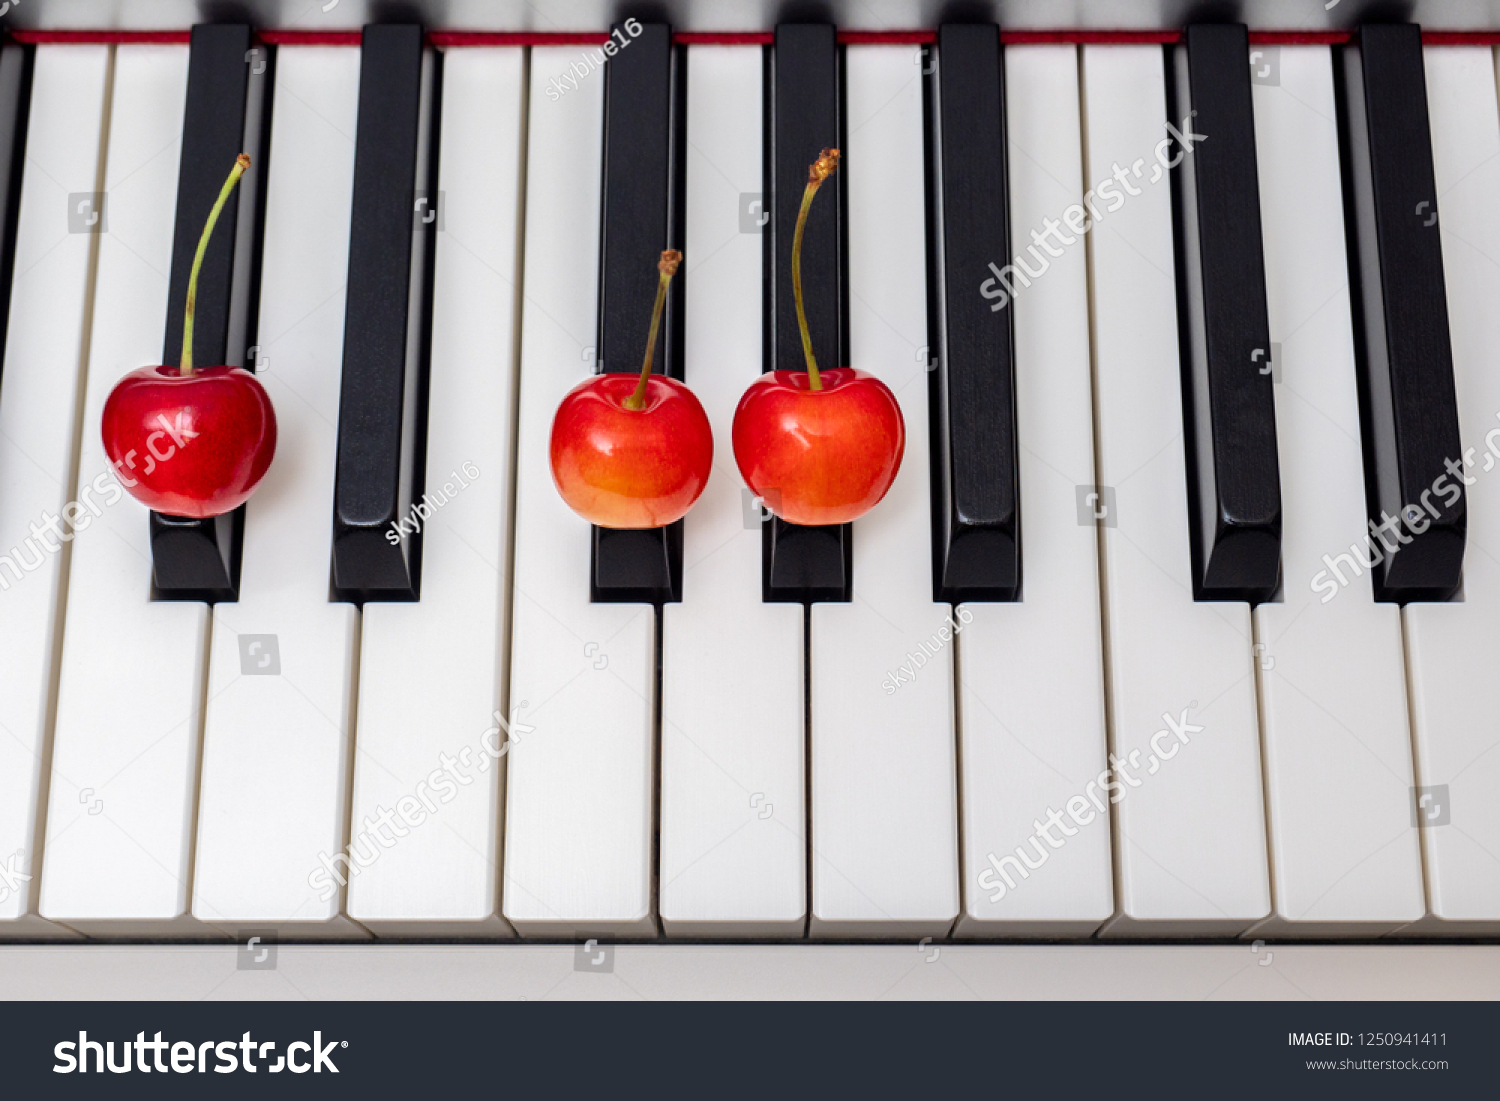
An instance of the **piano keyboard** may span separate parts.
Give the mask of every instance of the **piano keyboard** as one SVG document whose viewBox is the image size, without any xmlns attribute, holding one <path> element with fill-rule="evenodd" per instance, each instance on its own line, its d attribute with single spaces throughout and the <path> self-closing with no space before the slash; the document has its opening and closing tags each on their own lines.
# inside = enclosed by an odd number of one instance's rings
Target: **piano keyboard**
<svg viewBox="0 0 1500 1101">
<path fill-rule="evenodd" d="M 1194 27 L 1176 44 L 1002 44 L 994 27 L 942 27 L 931 44 L 839 43 L 831 26 L 778 27 L 771 44 L 674 43 L 669 27 L 628 21 L 601 46 L 434 46 L 415 25 L 369 27 L 355 45 L 265 45 L 245 27 L 198 27 L 188 44 L 7 44 L 0 54 L 0 192 L 7 301 L 0 423 L 0 939 L 509 940 L 1342 939 L 1500 935 L 1500 691 L 1487 663 L 1488 615 L 1500 613 L 1500 453 L 1500 227 L 1500 109 L 1491 47 L 1423 44 L 1415 27 L 1366 28 L 1350 45 L 1252 45 L 1241 27 Z M 909 436 L 901 474 L 883 503 L 847 528 L 799 529 L 770 518 L 742 486 L 728 441 L 738 396 L 786 353 L 787 193 L 823 145 L 843 150 L 836 193 L 808 226 L 809 302 L 821 360 L 871 371 L 898 395 Z M 201 165 L 227 132 L 255 148 L 237 210 L 208 260 L 197 359 L 252 367 L 276 404 L 277 461 L 241 515 L 190 525 L 151 515 L 121 491 L 98 438 L 101 407 L 115 380 L 180 342 L 180 270 L 221 173 Z M 558 400 L 594 370 L 633 370 L 647 319 L 620 305 L 666 246 L 684 251 L 658 361 L 699 395 L 719 442 L 712 481 L 679 529 L 623 539 L 589 530 L 553 488 L 545 442 Z M 1370 562 L 1383 509 L 1409 524 L 1386 529 L 1401 551 Z"/>
</svg>

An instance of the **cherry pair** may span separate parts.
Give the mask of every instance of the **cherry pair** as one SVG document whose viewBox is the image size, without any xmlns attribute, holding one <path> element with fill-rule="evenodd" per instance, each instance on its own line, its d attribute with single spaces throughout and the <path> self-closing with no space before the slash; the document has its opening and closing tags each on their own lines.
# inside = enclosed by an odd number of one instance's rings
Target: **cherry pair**
<svg viewBox="0 0 1500 1101">
<path fill-rule="evenodd" d="M 813 355 L 801 291 L 800 256 L 805 223 L 817 189 L 837 169 L 839 150 L 825 149 L 810 170 L 793 237 L 792 273 L 794 297 L 807 370 L 767 372 L 752 383 L 739 402 L 732 425 L 733 451 L 743 480 L 771 511 L 788 522 L 811 525 L 846 523 L 863 515 L 883 498 L 896 477 L 904 451 L 904 421 L 891 389 L 869 373 L 846 367 L 820 371 Z M 695 395 L 682 383 L 650 371 L 667 288 L 682 258 L 670 249 L 661 255 L 658 287 L 641 375 L 599 374 L 578 385 L 562 400 L 551 427 L 550 458 L 555 484 L 568 506 L 591 523 L 610 528 L 654 528 L 674 522 L 687 512 L 705 489 L 712 468 L 713 440 L 708 418 Z"/>
</svg>

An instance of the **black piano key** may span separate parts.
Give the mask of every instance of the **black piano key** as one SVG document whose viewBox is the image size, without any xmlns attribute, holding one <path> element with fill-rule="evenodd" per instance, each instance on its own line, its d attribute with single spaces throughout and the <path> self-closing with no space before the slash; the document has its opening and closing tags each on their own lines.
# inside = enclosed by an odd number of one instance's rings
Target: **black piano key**
<svg viewBox="0 0 1500 1101">
<path fill-rule="evenodd" d="M 422 27 L 412 24 L 367 25 L 363 32 L 350 239 L 334 509 L 333 584 L 337 597 L 353 601 L 418 599 L 420 581 L 420 534 L 391 543 L 386 533 L 421 500 L 425 447 L 425 407 L 432 256 L 436 223 L 421 216 L 436 205 L 437 57 L 424 46 Z"/>
<path fill-rule="evenodd" d="M 245 506 L 207 520 L 181 517 L 155 512 L 150 513 L 150 536 L 154 566 L 153 585 L 156 599 L 199 600 L 213 602 L 236 600 L 242 549 Z M 163 586 L 164 578 L 172 583 L 170 588 Z"/>
<path fill-rule="evenodd" d="M 1206 136 L 1183 155 L 1173 176 L 1185 430 L 1194 593 L 1198 599 L 1270 600 L 1279 582 L 1282 516 L 1273 385 L 1247 31 L 1243 25 L 1190 25 L 1174 52 L 1172 121 L 1189 119 L 1192 131 Z"/>
<path fill-rule="evenodd" d="M 672 44 L 669 24 L 649 23 L 606 64 L 600 269 L 598 353 L 604 372 L 639 373 L 657 288 L 656 264 L 663 249 L 683 247 L 684 86 L 680 57 Z M 591 591 L 594 602 L 680 602 L 683 527 L 681 521 L 662 528 L 631 531 L 593 528 Z M 682 300 L 684 276 L 680 273 L 670 286 L 652 369 L 682 381 Z"/>
<path fill-rule="evenodd" d="M 772 215 L 764 241 L 766 370 L 806 370 L 791 282 L 791 250 L 798 211 L 810 167 L 824 147 L 842 147 L 842 74 L 834 26 L 826 24 L 781 24 L 776 26 L 767 79 L 765 185 Z M 769 602 L 849 601 L 852 597 L 852 526 L 847 524 L 807 529 L 772 516 L 763 522 L 763 599 Z M 843 215 L 843 170 L 835 174 L 833 187 L 823 187 L 803 232 L 802 275 L 805 311 L 817 362 L 824 368 L 847 365 L 846 258 Z"/>
<path fill-rule="evenodd" d="M 987 278 L 992 260 L 1010 256 L 1006 162 L 1003 70 L 998 28 L 992 24 L 951 25 L 938 28 L 936 73 L 929 75 L 928 181 L 933 303 L 929 354 L 936 353 L 937 365 L 932 375 L 935 572 L 935 599 L 948 602 L 1014 600 L 1020 580 L 1018 461 L 1016 447 L 1012 312 L 1006 300 L 999 310 L 973 290 Z"/>
<path fill-rule="evenodd" d="M 34 48 L 7 41 L 0 49 L 0 355 L 3 355 L 9 316 L 9 304 L 25 153 Z"/>
<path fill-rule="evenodd" d="M 181 361 L 186 292 L 194 256 L 208 214 L 238 153 L 247 152 L 253 163 L 230 196 L 206 251 L 199 275 L 194 328 L 193 362 L 199 366 L 245 364 L 247 348 L 255 342 L 261 235 L 273 51 L 253 43 L 251 27 L 241 24 L 206 24 L 193 27 L 162 362 L 171 365 Z M 243 505 L 231 515 L 203 520 L 152 513 L 150 523 L 154 584 L 158 599 L 236 601 L 244 509 Z"/>
<path fill-rule="evenodd" d="M 1411 24 L 1363 25 L 1351 45 L 1335 53 L 1343 69 L 1338 80 L 1349 261 L 1370 526 L 1386 529 L 1368 539 L 1384 560 L 1372 570 L 1378 600 L 1442 599 L 1454 593 L 1460 582 L 1466 538 L 1466 498 L 1424 73 L 1420 27 Z"/>
<path fill-rule="evenodd" d="M 848 602 L 851 598 L 848 586 L 852 573 L 852 542 L 849 525 L 796 525 L 773 516 L 763 522 L 763 600 L 767 602 Z"/>
<path fill-rule="evenodd" d="M 650 603 L 681 602 L 682 542 L 680 522 L 663 528 L 645 529 L 612 529 L 593 526 L 591 599 L 598 603 Z"/>
</svg>

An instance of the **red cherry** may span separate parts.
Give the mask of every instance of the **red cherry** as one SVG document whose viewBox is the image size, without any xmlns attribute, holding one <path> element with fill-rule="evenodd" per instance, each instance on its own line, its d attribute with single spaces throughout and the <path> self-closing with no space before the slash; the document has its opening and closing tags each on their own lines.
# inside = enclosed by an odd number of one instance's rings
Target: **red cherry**
<svg viewBox="0 0 1500 1101">
<path fill-rule="evenodd" d="M 559 406 L 551 428 L 550 457 L 553 480 L 566 503 L 586 521 L 609 528 L 655 528 L 671 523 L 684 516 L 705 489 L 712 468 L 713 442 L 710 424 L 698 398 L 682 383 L 662 375 L 651 375 L 647 382 L 643 409 L 629 409 L 625 402 L 638 387 L 635 375 L 613 373 L 596 375 L 572 389 Z"/>
<path fill-rule="evenodd" d="M 240 153 L 210 212 L 199 240 L 188 283 L 180 367 L 152 366 L 132 370 L 117 382 L 106 400 L 101 425 L 104 448 L 124 489 L 155 511 L 202 520 L 233 510 L 248 498 L 272 462 L 276 441 L 276 421 L 268 395 L 253 375 L 240 368 L 217 366 L 195 370 L 192 355 L 197 282 L 204 254 L 214 227 L 228 197 L 251 163 L 248 156 Z"/>
<path fill-rule="evenodd" d="M 837 168 L 840 150 L 825 148 L 811 165 L 794 232 L 791 257 L 794 300 L 807 371 L 776 370 L 760 376 L 743 395 L 734 415 L 732 434 L 734 455 L 743 479 L 773 513 L 792 524 L 823 525 L 850 522 L 865 514 L 885 496 L 899 471 L 905 444 L 904 420 L 894 393 L 875 376 L 849 367 L 819 371 L 812 348 L 801 287 L 800 257 L 805 226 L 816 192 Z"/>
<path fill-rule="evenodd" d="M 233 510 L 247 499 L 266 472 L 276 451 L 277 425 L 269 397 L 255 376 L 241 368 L 221 366 L 202 368 L 184 376 L 174 366 L 141 367 L 125 375 L 111 391 L 103 410 L 102 433 L 105 451 L 122 484 L 131 495 L 155 511 L 183 517 L 208 518 Z"/>
<path fill-rule="evenodd" d="M 701 494 L 711 473 L 713 450 L 711 426 L 699 401 L 684 384 L 652 372 L 652 361 L 668 287 L 682 259 L 678 251 L 669 248 L 660 255 L 658 284 L 640 376 L 606 373 L 583 381 L 565 396 L 554 417 L 549 449 L 553 480 L 565 502 L 584 519 L 602 527 L 647 530 L 680 520 Z"/>
<path fill-rule="evenodd" d="M 894 481 L 904 453 L 905 429 L 900 407 L 892 391 L 876 377 L 851 367 L 820 371 L 823 390 L 811 390 L 808 372 L 779 370 L 761 375 L 744 393 L 734 415 L 732 437 L 735 458 L 744 481 L 778 517 L 796 524 L 821 525 L 850 522 L 866 513 L 884 497 Z"/>
</svg>

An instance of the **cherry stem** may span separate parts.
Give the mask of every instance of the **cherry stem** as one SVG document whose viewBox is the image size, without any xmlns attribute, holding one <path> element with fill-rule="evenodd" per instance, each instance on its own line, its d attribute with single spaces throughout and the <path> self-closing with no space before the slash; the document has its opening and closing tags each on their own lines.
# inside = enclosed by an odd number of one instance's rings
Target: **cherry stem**
<svg viewBox="0 0 1500 1101">
<path fill-rule="evenodd" d="M 823 389 L 806 321 L 800 269 L 801 253 L 805 224 L 814 198 L 821 184 L 836 170 L 841 153 L 838 149 L 824 148 L 810 169 L 795 228 L 792 249 L 792 278 L 795 306 L 811 391 L 819 391 Z"/>
<path fill-rule="evenodd" d="M 659 281 L 648 336 L 644 359 L 638 384 L 634 391 L 623 402 L 624 408 L 634 411 L 641 411 L 645 409 L 648 384 L 652 371 L 654 352 L 668 287 L 682 259 L 682 254 L 673 248 L 663 252 L 658 263 Z"/>
<path fill-rule="evenodd" d="M 184 319 L 183 346 L 179 374 L 184 376 L 193 374 L 193 335 L 197 284 L 200 270 L 210 237 L 221 212 L 233 189 L 250 165 L 250 158 L 242 152 L 238 157 L 211 210 L 199 241 L 190 274 Z"/>
</svg>

